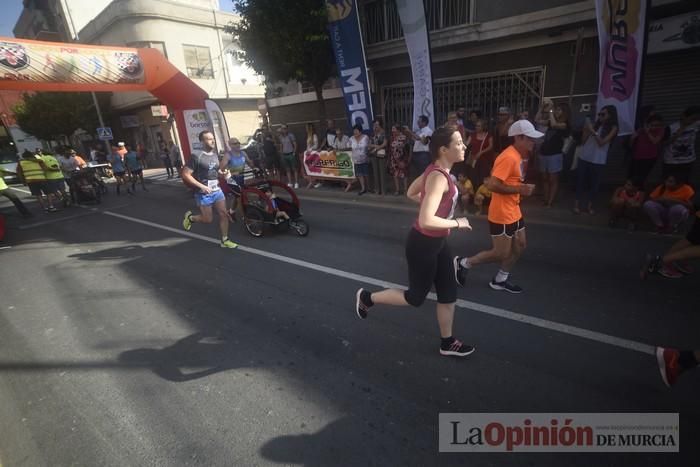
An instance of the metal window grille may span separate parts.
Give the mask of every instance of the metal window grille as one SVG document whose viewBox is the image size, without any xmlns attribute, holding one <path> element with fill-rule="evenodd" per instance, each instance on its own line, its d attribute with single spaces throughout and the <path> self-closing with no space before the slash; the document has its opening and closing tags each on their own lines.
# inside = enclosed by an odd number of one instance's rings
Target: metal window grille
<svg viewBox="0 0 700 467">
<path fill-rule="evenodd" d="M 495 118 L 499 106 L 507 106 L 515 113 L 528 109 L 532 115 L 536 112 L 544 91 L 544 67 L 531 68 L 435 80 L 433 90 L 436 115 L 435 121 L 438 126 L 445 122 L 448 113 L 464 106 L 468 110 L 480 110 L 486 119 Z M 388 124 L 397 123 L 415 126 L 416 122 L 412 122 L 413 108 L 413 84 L 396 85 L 382 87 L 383 111 Z"/>
<path fill-rule="evenodd" d="M 367 45 L 396 39 L 403 37 L 403 33 L 396 5 L 395 0 L 372 0 L 362 4 L 363 32 Z M 470 16 L 472 0 L 423 0 L 426 14 L 426 21 L 429 31 L 433 31 L 469 23 L 473 20 Z"/>
</svg>

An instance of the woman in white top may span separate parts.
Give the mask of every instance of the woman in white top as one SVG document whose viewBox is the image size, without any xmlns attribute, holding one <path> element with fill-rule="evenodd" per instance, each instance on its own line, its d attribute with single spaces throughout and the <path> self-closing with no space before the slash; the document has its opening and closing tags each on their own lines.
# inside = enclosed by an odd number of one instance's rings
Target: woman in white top
<svg viewBox="0 0 700 467">
<path fill-rule="evenodd" d="M 602 170 L 607 161 L 607 156 L 611 141 L 618 135 L 618 117 L 616 107 L 609 105 L 601 109 L 594 125 L 587 119 L 582 135 L 583 148 L 578 160 L 577 173 L 576 202 L 573 211 L 576 215 L 581 213 L 580 207 L 587 199 L 587 210 L 589 214 L 595 214 L 593 207 L 593 201 L 598 191 Z"/>
<path fill-rule="evenodd" d="M 351 147 L 352 151 L 351 155 L 357 180 L 359 180 L 361 189 L 358 195 L 362 195 L 367 192 L 367 178 L 369 174 L 369 159 L 368 155 L 369 145 L 369 140 L 368 136 L 362 133 L 362 127 L 356 124 L 353 128 L 353 135 L 350 139 Z M 346 187 L 345 191 L 349 191 L 353 182 L 349 182 Z"/>
</svg>

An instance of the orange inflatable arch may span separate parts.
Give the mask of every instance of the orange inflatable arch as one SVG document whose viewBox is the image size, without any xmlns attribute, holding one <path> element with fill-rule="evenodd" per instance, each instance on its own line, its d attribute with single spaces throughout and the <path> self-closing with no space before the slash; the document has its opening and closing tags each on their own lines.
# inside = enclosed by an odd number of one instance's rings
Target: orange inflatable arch
<svg viewBox="0 0 700 467">
<path fill-rule="evenodd" d="M 184 117 L 186 111 L 206 109 L 205 102 L 208 98 L 207 93 L 169 62 L 158 50 L 149 48 L 140 49 L 115 46 L 100 46 L 69 43 L 59 43 L 0 37 L 0 90 L 76 92 L 107 92 L 148 91 L 174 112 L 184 156 L 189 158 L 191 144 Z"/>
</svg>

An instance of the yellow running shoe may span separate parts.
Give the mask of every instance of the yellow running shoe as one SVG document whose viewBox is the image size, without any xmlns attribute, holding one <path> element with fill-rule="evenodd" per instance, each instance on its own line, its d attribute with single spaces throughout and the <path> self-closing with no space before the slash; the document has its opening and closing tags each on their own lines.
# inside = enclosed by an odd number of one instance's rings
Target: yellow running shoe
<svg viewBox="0 0 700 467">
<path fill-rule="evenodd" d="M 227 238 L 225 238 L 221 240 L 220 247 L 222 248 L 226 248 L 233 249 L 238 247 L 238 244 L 234 242 Z"/>
<path fill-rule="evenodd" d="M 188 210 L 185 214 L 182 223 L 183 227 L 186 231 L 190 231 L 192 224 L 191 218 L 190 218 L 192 214 L 192 211 Z"/>
</svg>

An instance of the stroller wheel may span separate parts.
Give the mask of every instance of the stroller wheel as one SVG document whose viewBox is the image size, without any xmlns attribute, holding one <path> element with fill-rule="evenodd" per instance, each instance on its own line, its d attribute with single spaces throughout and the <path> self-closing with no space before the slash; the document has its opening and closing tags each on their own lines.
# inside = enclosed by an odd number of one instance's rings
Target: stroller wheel
<svg viewBox="0 0 700 467">
<path fill-rule="evenodd" d="M 289 220 L 289 226 L 300 236 L 307 236 L 309 232 L 309 225 L 305 221 L 301 219 L 295 220 Z"/>
<path fill-rule="evenodd" d="M 245 214 L 244 225 L 249 234 L 255 237 L 260 237 L 263 235 L 264 223 L 264 217 L 262 212 L 254 208 L 247 208 Z"/>
</svg>

